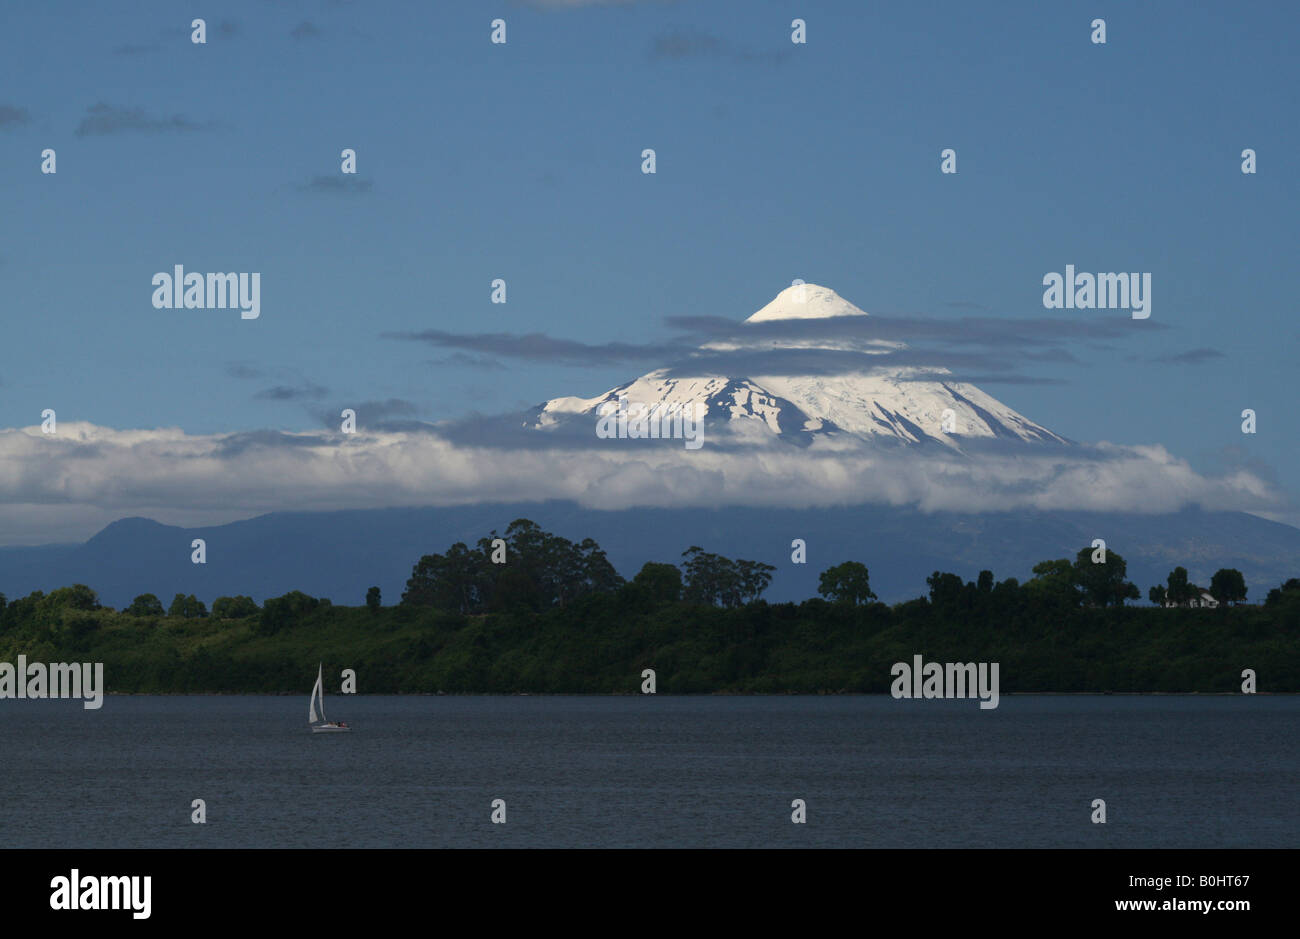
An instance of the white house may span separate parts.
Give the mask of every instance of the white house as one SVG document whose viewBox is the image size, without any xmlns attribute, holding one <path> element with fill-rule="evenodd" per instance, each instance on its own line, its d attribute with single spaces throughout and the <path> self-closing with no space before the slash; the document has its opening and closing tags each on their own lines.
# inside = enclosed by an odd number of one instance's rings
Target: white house
<svg viewBox="0 0 1300 939">
<path fill-rule="evenodd" d="M 1194 585 L 1188 585 L 1194 595 L 1191 600 L 1181 604 L 1166 599 L 1163 607 L 1170 608 L 1178 607 L 1216 609 L 1220 604 L 1208 591 Z"/>
</svg>

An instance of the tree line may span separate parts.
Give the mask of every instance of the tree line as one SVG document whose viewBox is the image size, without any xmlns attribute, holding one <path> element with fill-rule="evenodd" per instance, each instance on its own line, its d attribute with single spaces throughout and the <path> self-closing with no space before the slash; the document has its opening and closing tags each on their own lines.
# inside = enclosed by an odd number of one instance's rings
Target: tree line
<svg viewBox="0 0 1300 939">
<path fill-rule="evenodd" d="M 536 612 L 565 607 L 588 595 L 609 595 L 621 589 L 655 604 L 680 603 L 735 608 L 758 602 L 770 584 L 775 567 L 762 562 L 724 557 L 691 545 L 677 565 L 648 561 L 630 583 L 619 574 L 598 544 L 588 537 L 577 544 L 522 518 L 511 522 L 502 535 L 494 530 L 471 547 L 459 541 L 441 554 L 424 555 L 415 563 L 399 604 L 470 615 L 525 609 Z M 1046 560 L 1032 566 L 1033 577 L 1022 584 L 1013 576 L 997 583 L 991 570 L 980 571 L 975 581 L 965 583 L 958 574 L 936 571 L 927 578 L 928 602 L 943 609 L 969 608 L 982 595 L 1017 596 L 1032 605 L 1110 607 L 1141 598 L 1139 588 L 1127 580 L 1127 561 L 1115 551 L 1088 546 L 1073 558 Z M 258 616 L 258 632 L 272 635 L 320 608 L 328 608 L 332 601 L 295 590 L 259 605 L 246 595 L 215 598 L 210 612 L 196 596 L 177 593 L 166 608 L 152 592 L 138 596 L 121 611 L 129 616 L 234 619 Z M 1247 598 L 1244 574 L 1230 567 L 1216 571 L 1207 590 L 1190 582 L 1187 569 L 1179 565 L 1169 573 L 1166 584 L 1151 586 L 1147 599 L 1156 606 L 1194 606 L 1206 592 L 1222 605 L 1240 604 Z M 89 611 L 105 609 L 90 586 L 77 584 L 44 594 L 41 590 L 8 603 L 0 593 L 0 624 L 57 620 L 60 609 Z M 866 564 L 847 560 L 820 573 L 818 594 L 829 601 L 859 606 L 876 600 Z M 1300 579 L 1293 578 L 1268 593 L 1265 605 L 1272 605 L 1300 590 Z M 379 587 L 370 587 L 364 601 L 371 613 L 383 608 Z"/>
<path fill-rule="evenodd" d="M 662 692 L 887 691 L 890 665 L 920 652 L 937 661 L 1000 661 L 1005 691 L 1239 691 L 1241 668 L 1258 668 L 1267 691 L 1300 691 L 1300 579 L 1286 580 L 1257 606 L 1241 605 L 1246 591 L 1233 570 L 1218 571 L 1210 586 L 1223 605 L 1214 612 L 1188 608 L 1194 598 L 1184 569 L 1171 571 L 1162 596 L 1173 608 L 1141 606 L 1121 555 L 1084 548 L 1073 557 L 1041 561 L 1024 583 L 983 571 L 969 581 L 951 572 L 933 571 L 924 595 L 890 605 L 878 601 L 866 565 L 848 560 L 821 571 L 816 597 L 797 603 L 769 603 L 763 598 L 774 569 L 762 562 L 728 558 L 691 545 L 675 563 L 648 562 L 629 581 L 618 574 L 596 542 L 569 542 L 522 518 L 470 546 L 462 542 L 416 561 L 399 602 L 384 606 L 378 587 L 368 590 L 364 605 L 344 606 L 294 590 L 259 604 L 245 596 L 218 597 L 209 609 L 193 595 L 177 595 L 168 606 L 144 593 L 119 613 L 103 606 L 90 586 L 75 585 L 0 603 L 0 662 L 22 653 L 32 661 L 103 660 L 119 691 L 303 692 L 303 662 L 331 661 L 356 669 L 367 692 L 634 692 L 642 668 L 656 668 Z"/>
</svg>

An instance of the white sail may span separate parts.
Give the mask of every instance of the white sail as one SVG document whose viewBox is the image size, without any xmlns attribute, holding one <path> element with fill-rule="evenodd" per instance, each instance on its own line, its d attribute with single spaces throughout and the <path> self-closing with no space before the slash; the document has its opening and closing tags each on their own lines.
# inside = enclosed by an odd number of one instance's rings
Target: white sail
<svg viewBox="0 0 1300 939">
<path fill-rule="evenodd" d="M 323 674 L 323 662 L 318 667 L 318 674 L 313 688 L 309 705 L 309 725 L 312 733 L 344 733 L 349 732 L 353 729 L 345 722 L 335 723 L 328 722 L 324 709 Z"/>
<path fill-rule="evenodd" d="M 324 720 L 322 677 L 321 665 L 318 665 L 318 676 L 312 690 L 311 699 L 309 707 L 309 723 L 313 724 L 320 720 Z M 318 695 L 321 699 L 320 717 L 317 716 L 316 703 Z"/>
</svg>

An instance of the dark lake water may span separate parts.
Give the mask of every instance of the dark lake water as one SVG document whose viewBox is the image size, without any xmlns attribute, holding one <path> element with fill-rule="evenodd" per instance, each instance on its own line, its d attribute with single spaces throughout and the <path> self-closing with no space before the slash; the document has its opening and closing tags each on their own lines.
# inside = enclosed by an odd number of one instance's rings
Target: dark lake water
<svg viewBox="0 0 1300 939">
<path fill-rule="evenodd" d="M 0 844 L 9 847 L 1226 847 L 1300 847 L 1300 697 L 1003 696 L 997 710 L 981 711 L 974 700 L 897 700 L 884 696 L 770 697 L 457 697 L 329 696 L 329 717 L 355 724 L 352 735 L 311 735 L 303 697 L 107 697 L 101 711 L 83 711 L 79 701 L 0 701 Z M 1091 801 L 1106 800 L 1107 824 L 1091 824 Z M 807 824 L 791 823 L 791 800 L 806 800 Z M 490 823 L 493 799 L 506 800 L 507 824 Z M 196 797 L 206 800 L 207 824 L 189 821 Z"/>
</svg>

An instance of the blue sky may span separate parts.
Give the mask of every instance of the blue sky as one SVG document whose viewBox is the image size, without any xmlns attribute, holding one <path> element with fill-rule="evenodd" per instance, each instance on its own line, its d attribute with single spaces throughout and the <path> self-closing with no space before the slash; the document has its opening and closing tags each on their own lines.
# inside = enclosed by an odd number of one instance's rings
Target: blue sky
<svg viewBox="0 0 1300 939">
<path fill-rule="evenodd" d="M 403 415 L 427 421 L 508 411 L 566 394 L 593 396 L 657 363 L 516 361 L 391 338 L 409 332 L 544 334 L 591 343 L 668 341 L 667 316 L 746 317 L 796 278 L 827 285 L 871 314 L 936 318 L 989 317 L 1125 318 L 1115 311 L 1043 310 L 1043 274 L 1057 270 L 1152 272 L 1152 318 L 1105 342 L 1066 340 L 1075 362 L 1048 362 L 982 388 L 1036 421 L 1075 440 L 1161 445 L 1206 473 L 1246 465 L 1290 494 L 1300 491 L 1294 364 L 1300 350 L 1292 274 L 1298 238 L 1296 6 L 1254 2 L 1194 10 L 1184 4 L 743 2 L 207 3 L 181 9 L 169 2 L 9 9 L 0 39 L 0 285 L 7 311 L 0 353 L 0 428 L 30 426 L 51 406 L 61 419 L 120 429 L 178 426 L 190 434 L 321 428 L 320 412 L 396 400 Z M 234 310 L 154 310 L 150 277 L 179 263 L 191 271 L 260 271 L 262 317 L 244 322 Z M 331 191 L 341 149 L 357 150 L 361 191 Z M 100 134 L 83 121 L 101 103 L 119 129 Z M 191 17 L 206 17 L 208 44 L 189 42 Z M 490 20 L 506 18 L 508 43 L 489 44 Z M 494 277 L 507 279 L 509 303 L 488 302 Z M 939 173 L 942 148 L 957 150 L 958 174 Z M 39 154 L 56 148 L 58 174 L 40 175 Z M 1243 176 L 1239 153 L 1256 149 L 1260 172 Z M 807 45 L 789 42 L 793 17 L 807 20 Z M 1095 16 L 1107 18 L 1107 44 L 1088 41 Z M 1240 413 L 1257 410 L 1259 434 L 1242 435 Z M 644 147 L 657 150 L 657 174 L 639 172 Z"/>
</svg>

